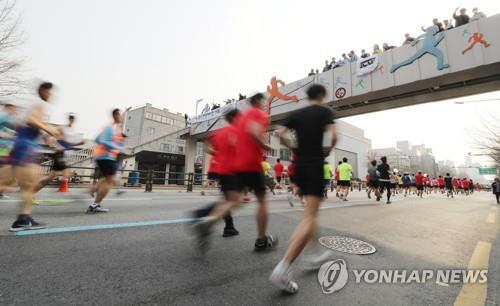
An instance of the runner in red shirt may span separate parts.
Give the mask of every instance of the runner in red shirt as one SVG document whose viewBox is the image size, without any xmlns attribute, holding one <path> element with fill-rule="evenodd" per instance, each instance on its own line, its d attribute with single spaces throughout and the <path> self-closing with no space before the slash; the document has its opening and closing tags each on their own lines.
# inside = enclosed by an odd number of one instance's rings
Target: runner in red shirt
<svg viewBox="0 0 500 306">
<path fill-rule="evenodd" d="M 277 188 L 281 189 L 281 181 L 284 168 L 284 165 L 282 164 L 280 159 L 277 159 L 277 162 L 274 167 L 275 175 L 276 180 L 278 184 Z"/>
<path fill-rule="evenodd" d="M 441 176 L 439 176 L 438 179 L 438 185 L 440 190 L 443 195 L 445 191 L 445 181 L 443 177 Z"/>
<path fill-rule="evenodd" d="M 225 119 L 230 124 L 212 133 L 208 139 L 205 141 L 204 150 L 211 155 L 209 170 L 209 179 L 218 180 L 221 187 L 221 190 L 226 198 L 231 189 L 230 185 L 232 169 L 230 167 L 230 163 L 226 162 L 234 159 L 234 146 L 229 143 L 236 138 L 236 133 L 234 128 L 231 124 L 240 116 L 240 112 L 236 109 L 229 112 L 225 115 Z M 233 219 L 230 212 L 224 216 L 225 226 L 223 233 L 223 237 L 228 237 L 237 235 L 240 233 L 235 229 Z M 219 203 L 215 202 L 205 207 L 197 210 L 193 213 L 193 217 L 198 219 L 208 216 L 215 208 Z M 206 245 L 202 243 L 200 247 L 206 247 Z"/>
<path fill-rule="evenodd" d="M 417 189 L 417 196 L 423 197 L 424 183 L 424 176 L 423 176 L 421 171 L 419 171 L 415 176 L 416 185 Z"/>
<path fill-rule="evenodd" d="M 247 188 L 255 193 L 259 204 L 257 214 L 258 232 L 258 236 L 255 242 L 255 251 L 260 251 L 270 249 L 276 244 L 276 240 L 272 235 L 266 234 L 268 215 L 268 203 L 266 197 L 264 178 L 261 165 L 262 157 L 265 151 L 270 149 L 265 140 L 266 134 L 269 127 L 269 117 L 262 109 L 265 98 L 263 94 L 259 93 L 250 98 L 250 106 L 234 123 L 236 133 L 235 154 L 232 160 L 232 168 L 234 175 L 231 179 L 230 187 L 232 188 L 228 195 L 226 203 L 217 207 L 210 215 L 207 220 L 200 221 L 196 227 L 197 233 L 200 239 L 201 245 L 206 245 L 210 230 L 213 225 L 235 207 L 239 204 L 245 188 Z"/>
<path fill-rule="evenodd" d="M 465 194 L 465 195 L 469 195 L 469 189 L 470 183 L 468 179 L 466 178 L 464 178 L 461 183 L 462 184 L 462 188 Z"/>
</svg>

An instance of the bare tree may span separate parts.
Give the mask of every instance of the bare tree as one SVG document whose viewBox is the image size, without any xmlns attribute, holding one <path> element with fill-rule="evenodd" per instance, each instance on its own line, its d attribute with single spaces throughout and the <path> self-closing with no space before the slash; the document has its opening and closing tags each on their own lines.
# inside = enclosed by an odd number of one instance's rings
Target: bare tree
<svg viewBox="0 0 500 306">
<path fill-rule="evenodd" d="M 498 119 L 492 116 L 492 120 L 488 120 L 488 122 L 484 122 L 483 129 L 479 134 L 477 145 L 480 150 L 494 161 L 497 167 L 500 167 L 500 125 L 497 123 Z"/>
<path fill-rule="evenodd" d="M 25 82 L 21 78 L 21 72 L 20 70 L 23 60 L 12 55 L 12 51 L 22 43 L 22 34 L 20 30 L 20 19 L 14 10 L 16 2 L 11 0 L 0 0 L 0 97 L 8 96 L 19 93 L 25 86 Z"/>
</svg>

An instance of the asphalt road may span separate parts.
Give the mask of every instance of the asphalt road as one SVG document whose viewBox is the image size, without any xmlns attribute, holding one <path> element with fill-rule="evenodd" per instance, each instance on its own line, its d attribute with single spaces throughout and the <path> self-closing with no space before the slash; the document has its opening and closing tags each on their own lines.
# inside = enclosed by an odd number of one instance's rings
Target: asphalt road
<svg viewBox="0 0 500 306">
<path fill-rule="evenodd" d="M 319 217 L 320 236 L 340 235 L 363 240 L 375 246 L 377 251 L 370 255 L 353 255 L 332 250 L 332 259 L 344 259 L 350 272 L 347 286 L 332 294 L 323 294 L 317 279 L 317 271 L 305 271 L 298 260 L 294 274 L 300 288 L 296 295 L 285 295 L 268 282 L 269 273 L 284 253 L 287 241 L 301 214 L 301 207 L 290 208 L 284 194 L 271 197 L 269 231 L 281 239 L 277 249 L 263 254 L 252 252 L 255 236 L 254 203 L 247 204 L 235 213 L 235 223 L 241 234 L 237 237 L 221 238 L 222 225 L 218 226 L 211 250 L 203 257 L 195 252 L 185 219 L 190 211 L 218 199 L 216 195 L 201 196 L 199 192 L 189 193 L 172 191 L 147 193 L 131 191 L 120 197 L 113 195 L 103 203 L 111 210 L 108 214 L 88 215 L 84 213 L 90 199 L 73 200 L 74 195 L 59 195 L 48 189 L 39 196 L 40 204 L 36 207 L 34 217 L 51 225 L 46 232 L 34 232 L 22 237 L 7 232 L 16 214 L 16 199 L 0 200 L 0 305 L 241 305 L 290 304 L 295 305 L 448 305 L 464 303 L 468 305 L 500 305 L 500 244 L 499 209 L 491 195 L 486 192 L 449 199 L 438 193 L 421 198 L 396 196 L 391 206 L 367 200 L 365 194 L 356 192 L 347 204 L 331 198 L 324 204 Z M 371 269 L 378 271 L 382 269 L 415 270 L 464 269 L 469 268 L 488 268 L 488 283 L 467 288 L 461 284 L 428 282 L 405 284 L 356 283 L 352 270 Z"/>
</svg>

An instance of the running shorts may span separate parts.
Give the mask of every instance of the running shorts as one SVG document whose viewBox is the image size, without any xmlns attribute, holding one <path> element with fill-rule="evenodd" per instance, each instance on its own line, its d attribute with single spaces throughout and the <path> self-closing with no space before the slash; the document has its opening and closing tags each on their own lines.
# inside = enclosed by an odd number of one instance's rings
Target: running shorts
<svg viewBox="0 0 500 306">
<path fill-rule="evenodd" d="M 221 192 L 227 197 L 227 193 L 233 191 L 233 192 L 237 192 L 239 191 L 238 184 L 237 185 L 238 180 L 236 176 L 232 175 L 217 175 L 221 186 Z"/>
<path fill-rule="evenodd" d="M 422 191 L 424 190 L 424 186 L 422 185 L 416 185 L 417 189 L 417 190 Z"/>
<path fill-rule="evenodd" d="M 68 168 L 68 167 L 65 162 L 64 157 L 64 151 L 58 151 L 50 155 L 50 156 L 53 160 L 53 171 L 62 171 Z"/>
<path fill-rule="evenodd" d="M 377 180 L 370 180 L 367 185 L 372 188 L 378 188 L 379 186 L 379 181 Z"/>
<path fill-rule="evenodd" d="M 260 194 L 265 192 L 266 188 L 265 186 L 264 175 L 262 172 L 243 172 L 237 173 L 234 177 L 235 183 L 234 188 L 238 191 L 243 191 L 245 187 L 252 191 L 256 194 Z"/>
<path fill-rule="evenodd" d="M 117 161 L 113 160 L 98 160 L 96 161 L 101 174 L 105 177 L 107 177 L 116 175 L 118 167 L 118 165 Z"/>
<path fill-rule="evenodd" d="M 276 180 L 278 183 L 282 183 L 281 182 L 282 177 L 280 176 L 276 176 Z"/>
<path fill-rule="evenodd" d="M 295 178 L 297 186 L 300 188 L 300 193 L 303 195 L 311 195 L 319 197 L 323 197 L 324 189 L 325 185 L 323 166 L 324 163 L 322 159 L 318 159 L 318 161 L 297 162 L 296 167 L 296 173 Z"/>
<path fill-rule="evenodd" d="M 352 186 L 351 185 L 350 181 L 348 180 L 340 180 L 339 182 L 339 186 L 348 187 Z"/>
</svg>

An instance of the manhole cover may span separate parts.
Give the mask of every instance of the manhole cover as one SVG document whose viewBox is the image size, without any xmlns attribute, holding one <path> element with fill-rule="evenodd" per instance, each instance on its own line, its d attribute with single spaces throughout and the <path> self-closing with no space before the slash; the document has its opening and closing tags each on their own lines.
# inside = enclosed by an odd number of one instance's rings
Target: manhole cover
<svg viewBox="0 0 500 306">
<path fill-rule="evenodd" d="M 376 252 L 376 248 L 372 245 L 366 242 L 356 239 L 348 237 L 338 236 L 327 236 L 319 238 L 319 243 L 325 247 L 334 250 L 346 253 L 353 254 L 364 255 L 371 254 Z"/>
</svg>

